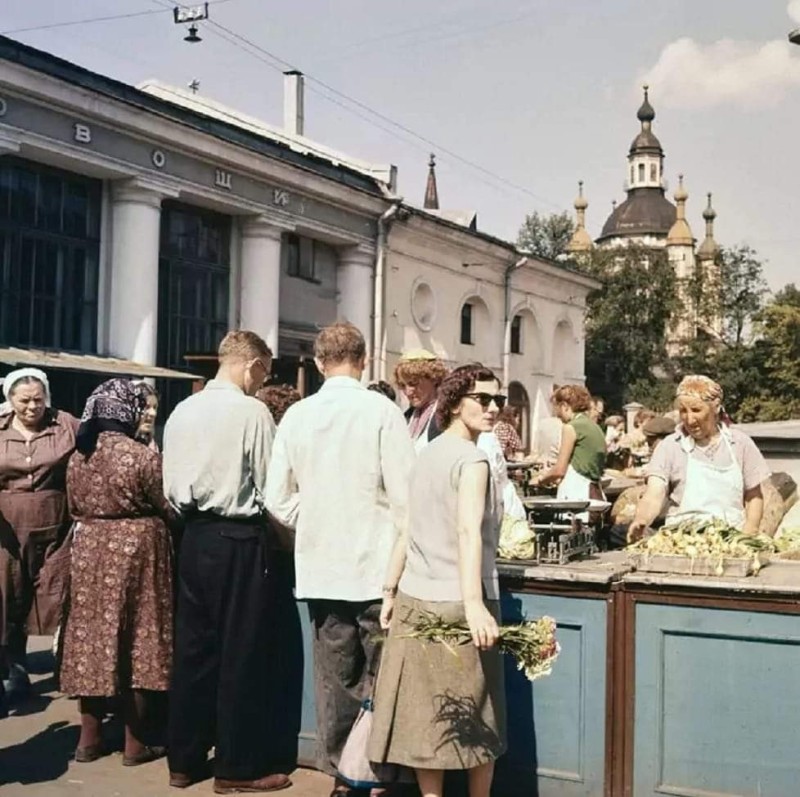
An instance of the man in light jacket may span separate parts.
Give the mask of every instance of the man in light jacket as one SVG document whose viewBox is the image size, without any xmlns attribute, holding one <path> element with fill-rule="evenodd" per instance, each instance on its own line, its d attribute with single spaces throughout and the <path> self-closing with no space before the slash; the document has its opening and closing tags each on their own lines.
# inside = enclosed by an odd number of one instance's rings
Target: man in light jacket
<svg viewBox="0 0 800 797">
<path fill-rule="evenodd" d="M 403 414 L 397 406 L 360 383 L 367 358 L 363 334 L 350 323 L 337 323 L 320 331 L 315 343 L 315 362 L 326 380 L 320 391 L 289 408 L 276 434 L 267 482 L 267 506 L 280 520 L 295 528 L 296 597 L 308 602 L 313 627 L 319 768 L 336 777 L 340 754 L 364 698 L 370 694 L 379 659 L 380 614 L 384 575 L 397 534 L 405 523 L 410 470 L 415 458 Z M 348 794 L 348 786 L 337 779 L 335 793 Z"/>
</svg>

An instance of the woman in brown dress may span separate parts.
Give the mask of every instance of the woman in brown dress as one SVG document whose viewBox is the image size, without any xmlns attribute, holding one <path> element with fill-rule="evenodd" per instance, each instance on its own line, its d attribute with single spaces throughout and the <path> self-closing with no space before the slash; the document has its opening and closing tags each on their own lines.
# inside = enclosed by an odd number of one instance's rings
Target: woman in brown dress
<svg viewBox="0 0 800 797">
<path fill-rule="evenodd" d="M 390 628 L 375 689 L 373 726 L 368 751 L 370 761 L 394 763 L 414 768 L 422 797 L 442 797 L 445 769 L 468 770 L 469 797 L 489 797 L 495 761 L 506 749 L 505 702 L 501 654 L 498 649 L 499 588 L 495 559 L 500 523 L 499 503 L 486 454 L 475 445 L 481 433 L 490 432 L 505 401 L 494 373 L 477 364 L 456 369 L 439 385 L 436 420 L 443 433 L 422 450 L 412 471 L 407 532 L 400 536 L 393 552 L 385 581 L 381 625 Z M 467 624 L 474 644 L 452 647 L 408 637 L 416 622 L 427 612 Z"/>
<path fill-rule="evenodd" d="M 81 734 L 74 760 L 90 763 L 102 755 L 101 726 L 108 698 L 121 695 L 125 728 L 124 766 L 142 764 L 164 755 L 164 747 L 149 745 L 159 730 L 151 726 L 170 683 L 173 632 L 171 546 L 168 524 L 176 518 L 163 495 L 161 457 L 134 438 L 147 403 L 148 391 L 126 379 L 109 379 L 89 396 L 78 433 L 77 448 L 66 473 L 70 512 L 77 525 L 73 544 L 69 618 L 65 629 L 61 684 L 62 691 L 80 698 Z"/>
<path fill-rule="evenodd" d="M 65 476 L 68 460 L 74 449 L 78 421 L 71 415 L 51 408 L 48 380 L 43 372 L 34 368 L 22 368 L 5 376 L 3 391 L 7 401 L 6 410 L 0 417 L 0 673 L 5 682 L 0 688 L 0 712 L 3 712 L 3 692 L 8 689 L 8 697 L 25 692 L 30 688 L 26 664 L 27 620 L 36 610 L 34 585 L 48 547 L 63 538 L 69 526 L 65 489 Z"/>
</svg>

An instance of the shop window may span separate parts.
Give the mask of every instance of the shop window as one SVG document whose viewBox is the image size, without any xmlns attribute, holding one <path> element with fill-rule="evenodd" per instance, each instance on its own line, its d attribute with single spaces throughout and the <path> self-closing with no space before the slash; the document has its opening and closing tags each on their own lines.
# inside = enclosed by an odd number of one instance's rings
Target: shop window
<svg viewBox="0 0 800 797">
<path fill-rule="evenodd" d="M 0 162 L 0 344 L 92 352 L 97 349 L 97 292 L 100 233 L 101 182 L 14 158 L 3 158 Z"/>
<path fill-rule="evenodd" d="M 158 365 L 183 370 L 209 359 L 214 365 L 216 351 L 228 328 L 231 218 L 196 208 L 165 202 L 162 207 L 159 270 L 158 337 Z M 162 388 L 167 392 L 162 402 L 167 413 L 188 392 L 189 386 L 167 381 Z"/>
<path fill-rule="evenodd" d="M 316 281 L 316 269 L 315 265 L 316 255 L 316 243 L 313 239 L 293 234 L 288 234 L 285 239 L 287 270 L 288 276 L 311 281 Z"/>
<path fill-rule="evenodd" d="M 460 335 L 460 340 L 461 344 L 471 345 L 474 343 L 473 336 L 473 305 L 467 301 L 462 307 L 461 312 Z"/>
<path fill-rule="evenodd" d="M 513 354 L 522 354 L 522 322 L 523 320 L 521 315 L 515 315 L 511 323 L 510 334 L 510 352 Z"/>
</svg>

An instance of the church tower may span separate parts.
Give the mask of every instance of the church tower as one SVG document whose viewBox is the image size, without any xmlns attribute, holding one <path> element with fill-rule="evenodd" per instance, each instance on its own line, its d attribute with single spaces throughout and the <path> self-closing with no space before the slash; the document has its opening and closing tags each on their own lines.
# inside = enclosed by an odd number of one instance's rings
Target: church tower
<svg viewBox="0 0 800 797">
<path fill-rule="evenodd" d="M 429 163 L 429 170 L 424 199 L 424 209 L 433 210 L 438 210 L 440 206 L 439 203 L 438 190 L 435 169 L 435 154 L 431 152 Z"/>
<path fill-rule="evenodd" d="M 607 220 L 597 241 L 599 246 L 612 246 L 631 241 L 647 246 L 663 248 L 668 233 L 676 217 L 676 209 L 665 196 L 665 182 L 663 176 L 664 151 L 652 128 L 655 117 L 655 111 L 649 100 L 649 87 L 644 85 L 644 99 L 637 113 L 640 129 L 629 148 L 626 186 L 627 198 L 615 208 Z"/>
<path fill-rule="evenodd" d="M 567 247 L 567 252 L 574 256 L 580 255 L 590 251 L 593 247 L 593 243 L 591 237 L 586 229 L 585 222 L 585 216 L 588 203 L 583 194 L 583 181 L 579 181 L 578 185 L 579 189 L 578 194 L 574 202 L 574 206 L 576 213 L 576 227 L 571 239 Z"/>
<path fill-rule="evenodd" d="M 679 351 L 682 343 L 694 338 L 696 333 L 697 314 L 692 298 L 691 283 L 695 276 L 695 241 L 686 218 L 686 204 L 688 194 L 683 184 L 683 175 L 679 175 L 679 186 L 674 195 L 677 207 L 675 221 L 669 231 L 666 241 L 666 248 L 669 261 L 676 278 L 676 287 L 679 305 L 672 319 L 670 326 L 669 344 L 672 351 Z"/>
<path fill-rule="evenodd" d="M 721 278 L 719 262 L 720 248 L 714 237 L 714 222 L 717 214 L 712 206 L 712 193 L 707 193 L 707 206 L 702 213 L 705 221 L 705 238 L 697 251 L 697 267 L 702 279 L 704 291 L 707 295 L 718 296 L 720 289 Z M 701 319 L 703 325 L 712 337 L 719 338 L 722 332 L 722 323 L 719 313 L 717 312 L 706 318 Z M 711 305 L 716 306 L 717 302 L 715 300 Z"/>
</svg>

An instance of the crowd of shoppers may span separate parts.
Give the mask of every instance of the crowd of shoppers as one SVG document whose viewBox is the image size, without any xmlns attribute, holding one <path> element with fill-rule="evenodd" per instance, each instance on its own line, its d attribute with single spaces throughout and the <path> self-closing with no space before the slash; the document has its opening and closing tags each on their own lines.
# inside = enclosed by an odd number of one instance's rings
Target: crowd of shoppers
<svg viewBox="0 0 800 797">
<path fill-rule="evenodd" d="M 341 322 L 319 332 L 314 357 L 325 384 L 304 400 L 289 386 L 268 386 L 273 354 L 261 338 L 249 331 L 231 331 L 220 344 L 218 373 L 202 390 L 178 404 L 164 425 L 162 453 L 154 436 L 159 397 L 149 384 L 116 378 L 103 383 L 90 395 L 80 420 L 51 407 L 47 378 L 39 369 L 19 369 L 3 381 L 7 404 L 0 414 L 0 661 L 10 698 L 28 686 L 24 649 L 37 604 L 37 577 L 54 549 L 69 553 L 69 590 L 60 617 L 59 681 L 62 692 L 77 698 L 81 724 L 75 762 L 91 763 L 108 753 L 104 719 L 114 712 L 126 728 L 122 764 L 133 767 L 167 756 L 170 786 L 184 788 L 213 775 L 216 793 L 267 792 L 287 788 L 297 759 L 303 656 L 297 601 L 305 602 L 311 619 L 319 768 L 334 776 L 334 795 L 355 793 L 338 772 L 341 754 L 364 699 L 375 694 L 378 711 L 370 751 L 375 760 L 413 768 L 424 797 L 441 796 L 445 769 L 468 769 L 472 797 L 488 796 L 494 761 L 505 747 L 505 713 L 501 661 L 495 645 L 499 615 L 495 555 L 506 486 L 504 451 L 516 445 L 511 434 L 501 444 L 492 431 L 505 402 L 497 377 L 478 363 L 449 372 L 445 363 L 427 351 L 410 352 L 400 360 L 394 376 L 410 407 L 404 418 L 388 382 L 363 385 L 367 346 L 360 330 Z M 417 613 L 430 609 L 468 622 L 475 643 L 456 658 L 438 650 L 434 662 L 402 634 Z M 483 733 L 454 738 L 454 711 Z"/>
</svg>

